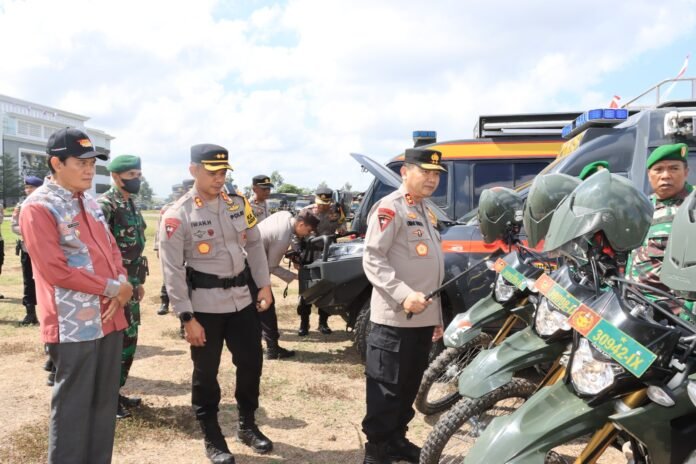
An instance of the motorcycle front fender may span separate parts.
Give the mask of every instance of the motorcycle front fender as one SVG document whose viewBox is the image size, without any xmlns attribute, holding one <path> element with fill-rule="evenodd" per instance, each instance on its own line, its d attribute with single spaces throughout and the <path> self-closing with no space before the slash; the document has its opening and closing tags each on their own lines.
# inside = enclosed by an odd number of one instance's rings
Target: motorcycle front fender
<svg viewBox="0 0 696 464">
<path fill-rule="evenodd" d="M 515 372 L 525 368 L 556 360 L 568 345 L 566 341 L 548 343 L 537 335 L 530 326 L 505 339 L 501 344 L 491 349 L 481 351 L 461 373 L 459 379 L 459 392 L 463 397 L 478 398 L 510 382 Z"/>
<path fill-rule="evenodd" d="M 543 388 L 529 399 L 518 409 L 510 415 L 497 417 L 488 426 L 469 451 L 464 461 L 465 464 L 486 464 L 495 463 L 518 464 L 543 464 L 547 453 L 554 448 L 602 427 L 607 421 L 610 414 L 614 411 L 613 402 L 607 402 L 593 408 L 575 394 L 571 387 L 564 382 L 559 382 L 551 386 Z"/>
<path fill-rule="evenodd" d="M 466 312 L 457 315 L 448 326 L 443 337 L 444 343 L 446 347 L 462 347 L 481 333 L 481 327 L 487 323 L 504 317 L 509 313 L 503 306 L 495 300 L 492 294 L 481 299 Z"/>
</svg>

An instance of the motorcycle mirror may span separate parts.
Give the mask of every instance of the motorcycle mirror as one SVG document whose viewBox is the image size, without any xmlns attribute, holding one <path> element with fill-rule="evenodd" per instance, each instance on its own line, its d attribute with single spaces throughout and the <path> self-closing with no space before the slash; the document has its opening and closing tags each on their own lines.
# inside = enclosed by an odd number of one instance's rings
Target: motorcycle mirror
<svg viewBox="0 0 696 464">
<path fill-rule="evenodd" d="M 675 401 L 672 397 L 671 393 L 668 389 L 655 386 L 650 386 L 647 390 L 647 396 L 654 402 L 664 407 L 671 407 L 675 405 Z"/>
<path fill-rule="evenodd" d="M 494 261 L 490 260 L 487 260 L 485 263 L 487 268 L 492 271 L 495 270 L 495 265 Z"/>
<path fill-rule="evenodd" d="M 696 406 L 696 382 L 690 380 L 687 386 L 687 392 L 690 399 L 695 406 Z"/>
</svg>

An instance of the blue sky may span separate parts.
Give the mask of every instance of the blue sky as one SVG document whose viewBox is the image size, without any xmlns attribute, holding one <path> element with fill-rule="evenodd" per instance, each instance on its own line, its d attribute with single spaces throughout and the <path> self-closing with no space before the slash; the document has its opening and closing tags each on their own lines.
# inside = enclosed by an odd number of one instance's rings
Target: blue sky
<svg viewBox="0 0 696 464">
<path fill-rule="evenodd" d="M 686 55 L 696 52 L 696 0 L 610 2 L 591 0 L 559 9 L 558 2 L 528 1 L 463 2 L 454 0 L 423 1 L 333 0 L 241 1 L 87 0 L 0 0 L 0 42 L 4 44 L 0 93 L 90 116 L 89 125 L 113 134 L 112 152 L 142 155 L 144 173 L 160 196 L 168 195 L 171 186 L 186 177 L 190 145 L 203 142 L 217 143 L 229 148 L 238 184 L 249 185 L 252 175 L 278 170 L 289 183 L 311 188 L 324 181 L 337 188 L 349 181 L 356 188 L 365 188 L 370 180 L 347 154 L 352 151 L 367 153 L 384 162 L 411 144 L 411 131 L 419 129 L 437 130 L 439 140 L 469 138 L 478 114 L 583 110 L 607 104 L 616 93 L 625 101 L 660 80 L 676 75 Z M 686 75 L 696 75 L 696 63 L 692 63 Z"/>
</svg>

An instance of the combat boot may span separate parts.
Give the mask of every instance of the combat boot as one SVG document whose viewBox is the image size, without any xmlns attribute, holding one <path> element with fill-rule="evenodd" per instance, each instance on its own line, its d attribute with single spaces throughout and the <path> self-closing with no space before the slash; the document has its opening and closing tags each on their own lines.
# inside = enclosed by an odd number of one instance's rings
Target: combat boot
<svg viewBox="0 0 696 464">
<path fill-rule="evenodd" d="M 221 430 L 216 417 L 198 420 L 204 436 L 204 440 L 206 455 L 213 464 L 235 464 L 235 460 L 227 445 Z"/>
<path fill-rule="evenodd" d="M 392 464 L 392 460 L 387 456 L 387 449 L 385 443 L 379 443 L 379 444 L 367 442 L 365 445 L 365 454 L 363 464 Z"/>
<path fill-rule="evenodd" d="M 387 446 L 386 448 L 388 457 L 392 460 L 397 461 L 406 461 L 404 462 L 419 464 L 421 449 L 406 438 L 402 436 L 399 437 L 393 438 L 387 442 Z"/>
<path fill-rule="evenodd" d="M 157 312 L 157 315 L 164 315 L 168 314 L 169 310 L 169 304 L 163 302 Z"/>
<path fill-rule="evenodd" d="M 329 335 L 332 333 L 332 329 L 328 326 L 328 316 L 327 316 L 320 314 L 319 321 L 319 326 L 318 328 L 321 333 L 325 335 Z"/>
<path fill-rule="evenodd" d="M 253 413 L 251 414 L 244 414 L 240 413 L 237 435 L 238 440 L 244 444 L 252 448 L 256 453 L 263 454 L 270 452 L 273 448 L 273 442 L 262 433 L 256 425 Z"/>
<path fill-rule="evenodd" d="M 277 341 L 267 343 L 267 349 L 265 355 L 265 359 L 270 360 L 277 360 L 289 358 L 295 356 L 295 352 L 292 350 L 288 350 L 284 348 L 280 347 Z"/>
<path fill-rule="evenodd" d="M 26 311 L 26 315 L 23 320 L 18 323 L 22 326 L 34 325 L 38 324 L 38 320 L 36 316 L 36 311 L 34 305 L 26 305 L 25 307 Z"/>
<path fill-rule="evenodd" d="M 301 321 L 300 326 L 298 330 L 298 336 L 303 337 L 308 335 L 309 333 L 309 315 L 302 315 L 301 317 Z"/>
</svg>

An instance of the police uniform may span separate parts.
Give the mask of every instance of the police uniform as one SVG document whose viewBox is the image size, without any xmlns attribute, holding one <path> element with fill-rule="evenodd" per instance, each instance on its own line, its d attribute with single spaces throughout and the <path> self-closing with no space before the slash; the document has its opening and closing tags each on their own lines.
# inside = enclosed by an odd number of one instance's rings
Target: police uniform
<svg viewBox="0 0 696 464">
<path fill-rule="evenodd" d="M 343 233 L 346 231 L 345 218 L 345 214 L 338 205 L 334 205 L 326 211 L 320 211 L 318 205 L 332 205 L 333 190 L 325 187 L 319 187 L 315 193 L 315 203 L 307 206 L 298 213 L 301 215 L 310 214 L 318 218 L 319 222 L 316 228 L 314 235 L 318 236 L 325 235 L 333 235 L 337 233 Z M 308 335 L 309 327 L 309 319 L 311 312 L 311 304 L 306 303 L 304 299 L 300 296 L 298 299 L 297 313 L 301 319 L 298 331 L 298 336 L 304 336 Z M 328 319 L 330 315 L 321 308 L 318 308 L 319 318 L 319 329 L 322 334 L 331 334 L 332 332 L 328 325 Z M 305 244 L 298 240 L 293 243 L 293 248 L 299 251 Z M 316 244 L 318 248 L 322 246 L 321 244 Z"/>
<path fill-rule="evenodd" d="M 638 248 L 632 251 L 629 257 L 626 269 L 626 275 L 627 279 L 652 286 L 669 293 L 675 293 L 660 281 L 660 274 L 665 252 L 669 239 L 675 214 L 679 207 L 693 190 L 693 186 L 686 183 L 683 189 L 670 198 L 660 199 L 654 193 L 649 197 L 654 207 L 653 220 L 643 244 Z M 687 158 L 688 148 L 686 144 L 678 144 L 664 145 L 655 149 L 646 162 L 648 170 L 656 163 L 665 160 L 679 160 L 684 162 Z M 662 298 L 645 291 L 644 295 L 653 301 Z M 686 306 L 693 310 L 694 302 L 687 302 Z M 682 313 L 681 317 L 688 320 L 692 316 Z"/>
<path fill-rule="evenodd" d="M 255 193 L 250 200 L 251 207 L 259 223 L 260 223 L 270 215 L 268 207 L 267 200 L 260 201 L 256 199 Z M 257 175 L 252 178 L 252 186 L 256 186 L 265 189 L 270 189 L 274 187 L 269 177 L 265 175 Z"/>
<path fill-rule="evenodd" d="M 137 194 L 140 188 L 140 178 L 124 180 L 124 187 L 113 186 L 99 197 L 98 201 L 110 230 L 115 238 L 123 259 L 123 265 L 128 274 L 128 280 L 134 288 L 132 299 L 124 306 L 128 326 L 123 332 L 123 345 L 121 365 L 120 387 L 124 386 L 128 377 L 134 358 L 137 345 L 140 320 L 140 301 L 138 297 L 138 287 L 144 285 L 146 277 L 149 272 L 147 259 L 143 254 L 145 247 L 145 235 L 146 223 L 141 213 L 130 196 L 126 199 L 123 190 L 133 195 Z M 106 169 L 112 173 L 120 173 L 135 169 L 141 170 L 141 161 L 139 157 L 132 155 L 120 155 L 111 160 Z M 123 418 L 130 416 L 129 407 L 135 407 L 140 405 L 140 398 L 119 395 L 119 406 L 116 417 Z"/>
<path fill-rule="evenodd" d="M 19 214 L 21 210 L 21 202 L 15 206 L 12 217 L 11 228 L 14 233 L 19 237 L 16 248 L 16 253 L 20 255 L 20 261 L 22 270 L 23 284 L 23 294 L 22 303 L 26 311 L 26 317 L 19 323 L 22 325 L 34 325 L 39 324 L 36 315 L 36 309 L 37 299 L 31 259 L 24 244 L 19 227 Z M 32 186 L 37 188 L 43 185 L 43 180 L 35 176 L 29 176 L 24 179 L 25 185 Z"/>
<path fill-rule="evenodd" d="M 162 206 L 158 220 L 154 236 L 154 245 L 153 249 L 159 254 L 159 231 L 162 218 L 167 209 L 174 204 L 174 200 Z M 160 291 L 160 297 L 161 305 L 157 312 L 158 315 L 166 315 L 169 311 L 169 299 L 165 285 L 163 281 Z M 194 179 L 186 179 L 181 183 L 182 189 L 180 190 L 174 190 L 174 193 L 178 199 L 192 187 L 194 183 Z M 181 335 L 183 339 L 183 326 L 182 324 Z"/>
<path fill-rule="evenodd" d="M 259 387 L 262 365 L 261 331 L 255 303 L 257 298 L 250 291 L 245 270 L 247 261 L 254 281 L 261 287 L 271 286 L 268 266 L 256 219 L 247 200 L 241 196 L 221 192 L 214 201 L 206 201 L 200 196 L 195 186 L 178 200 L 165 212 L 160 229 L 160 258 L 165 282 L 173 311 L 183 320 L 194 318 L 205 330 L 206 341 L 204 347 L 191 346 L 191 356 L 194 367 L 192 379 L 192 406 L 203 430 L 208 454 L 211 458 L 211 445 L 216 456 L 224 454 L 225 458 L 213 462 L 233 462 L 221 433 L 217 420 L 221 392 L 217 378 L 222 348 L 225 342 L 231 352 L 236 370 L 235 395 L 239 416 L 238 438 L 259 452 L 269 452 L 273 444 L 255 427 L 254 414 L 258 407 Z M 203 144 L 191 147 L 191 161 L 210 171 L 230 169 L 227 150 L 217 145 Z"/>
<path fill-rule="evenodd" d="M 397 190 L 374 204 L 369 216 L 363 258 L 363 266 L 366 276 L 373 286 L 371 298 L 371 315 L 372 329 L 367 339 L 366 376 L 367 412 L 362 423 L 368 442 L 366 446 L 366 463 L 388 462 L 384 454 L 395 460 L 400 459 L 416 462 L 419 449 L 405 439 L 409 421 L 415 416 L 412 405 L 428 362 L 434 327 L 443 325 L 439 297 L 434 297 L 432 303 L 422 312 L 409 319 L 402 305 L 406 297 L 413 292 L 428 293 L 441 285 L 444 275 L 444 260 L 436 217 L 422 202 L 416 203 L 403 185 Z M 445 171 L 440 164 L 441 153 L 433 150 L 413 149 L 406 151 L 405 163 L 415 164 L 424 169 Z"/>
</svg>

